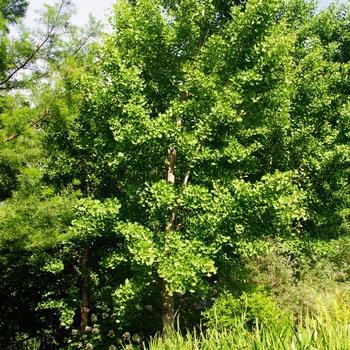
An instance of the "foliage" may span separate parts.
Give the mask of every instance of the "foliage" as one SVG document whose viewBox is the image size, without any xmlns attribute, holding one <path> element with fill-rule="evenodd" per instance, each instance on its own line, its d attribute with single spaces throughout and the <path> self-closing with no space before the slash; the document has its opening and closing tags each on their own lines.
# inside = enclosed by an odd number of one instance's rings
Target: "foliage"
<svg viewBox="0 0 350 350">
<path fill-rule="evenodd" d="M 115 33 L 109 36 L 98 50 L 99 64 L 84 75 L 81 82 L 84 96 L 81 113 L 75 120 L 70 131 L 74 136 L 59 151 L 68 153 L 70 168 L 64 176 L 56 172 L 56 180 L 67 184 L 78 177 L 82 193 L 100 198 L 116 196 L 121 205 L 118 229 L 127 242 L 128 258 L 135 280 L 148 275 L 154 289 L 159 279 L 166 281 L 170 292 L 198 292 L 205 295 L 208 286 L 205 279 L 217 272 L 222 249 L 238 254 L 245 250 L 244 243 L 254 241 L 258 237 L 273 234 L 296 234 L 299 223 L 306 219 L 304 190 L 298 185 L 299 174 L 294 169 L 281 172 L 278 167 L 269 167 L 269 158 L 258 156 L 272 147 L 269 141 L 271 132 L 282 133 L 289 109 L 291 93 L 288 89 L 288 82 L 293 76 L 293 63 L 290 56 L 294 40 L 285 23 L 273 27 L 273 17 L 281 5 L 278 1 L 267 4 L 250 2 L 242 12 L 239 8 L 233 8 L 235 15 L 227 26 L 219 23 L 213 25 L 210 20 L 215 17 L 215 7 L 210 2 L 202 8 L 189 1 L 176 8 L 164 8 L 164 13 L 159 11 L 160 5 L 157 1 L 142 1 L 136 5 L 121 1 L 116 5 L 114 21 Z M 169 147 L 176 149 L 177 155 L 175 185 L 167 183 L 165 169 Z M 252 41 L 240 61 L 233 62 L 231 58 L 248 40 Z M 262 18 L 254 27 L 257 35 L 253 36 L 247 25 L 256 15 Z M 170 212 L 176 213 L 174 221 L 169 223 Z M 270 98 L 256 97 L 258 93 L 266 94 Z M 212 25 L 207 36 L 204 27 Z M 269 71 L 275 71 L 274 76 L 264 74 Z M 245 60 L 251 54 L 252 63 Z M 264 56 L 269 49 L 273 54 Z M 178 98 L 189 93 L 187 98 Z"/>
<path fill-rule="evenodd" d="M 151 350 L 166 349 L 170 350 L 199 349 L 203 350 L 210 349 L 262 349 L 266 350 L 293 349 L 298 350 L 310 348 L 324 350 L 331 348 L 339 350 L 343 350 L 347 349 L 350 339 L 348 322 L 342 323 L 326 322 L 322 319 L 313 319 L 309 317 L 300 321 L 297 328 L 290 326 L 283 331 L 277 329 L 273 326 L 256 323 L 253 330 L 248 330 L 245 326 L 245 321 L 236 317 L 231 329 L 223 328 L 211 328 L 206 331 L 188 333 L 184 336 L 178 332 L 174 332 L 172 336 L 165 340 L 158 336 L 151 339 L 147 348 Z"/>
<path fill-rule="evenodd" d="M 19 23 L 15 25 L 18 35 L 12 38 L 7 31 L 0 31 L 0 137 L 1 141 L 0 154 L 0 201 L 10 197 L 12 192 L 20 188 L 19 177 L 22 172 L 26 172 L 28 167 L 42 168 L 45 157 L 42 142 L 43 131 L 42 124 L 47 118 L 56 118 L 59 104 L 62 113 L 63 106 L 68 109 L 70 95 L 63 88 L 61 79 L 67 79 L 74 74 L 74 60 L 82 62 L 82 57 L 86 55 L 86 47 L 91 40 L 98 32 L 97 28 L 98 24 L 92 19 L 84 29 L 69 24 L 70 19 L 74 12 L 74 7 L 66 0 L 62 0 L 53 6 L 45 5 L 40 14 L 37 27 L 28 29 Z M 17 15 L 11 22 L 16 22 L 20 15 L 24 15 L 26 3 L 21 1 L 4 1 L 3 16 L 13 16 L 8 11 Z M 56 101 L 60 95 L 60 102 Z"/>
<path fill-rule="evenodd" d="M 141 1 L 137 3 L 122 2 L 115 4 L 112 22 L 115 31 L 95 50 L 99 64 L 90 68 L 78 81 L 83 97 L 79 112 L 67 131 L 57 128 L 58 138 L 50 138 L 56 127 L 49 124 L 47 138 L 55 142 L 50 143 L 48 169 L 55 184 L 67 185 L 74 182 L 84 195 L 101 199 L 117 197 L 120 203 L 119 218 L 116 229 L 125 243 L 124 250 L 115 252 L 110 259 L 118 266 L 122 262 L 131 269 L 114 293 L 120 303 L 113 306 L 122 324 L 127 325 L 129 312 L 127 305 L 139 305 L 131 301 L 137 296 L 151 294 L 160 288 L 161 280 L 166 281 L 170 291 L 206 295 L 210 276 L 226 274 L 222 266 L 238 257 L 253 258 L 264 248 L 264 239 L 271 237 L 325 237 L 343 232 L 347 202 L 347 137 L 342 131 L 347 119 L 334 124 L 335 114 L 344 113 L 345 94 L 339 92 L 339 83 L 346 90 L 343 70 L 347 71 L 347 62 L 337 63 L 331 54 L 336 47 L 331 37 L 328 43 L 317 39 L 320 34 L 311 23 L 318 20 L 311 6 L 298 2 L 283 3 L 279 1 L 265 2 L 249 1 L 244 6 L 232 7 L 230 20 L 217 15 L 217 7 L 211 1 L 201 4 L 191 1 L 162 7 L 158 1 Z M 176 149 L 175 184 L 166 183 L 169 149 Z M 342 32 L 345 28 L 333 13 L 330 17 Z M 323 77 L 322 83 L 314 84 L 321 71 Z M 308 47 L 309 36 L 316 39 Z M 292 17 L 300 9 L 300 18 Z M 330 100 L 335 109 L 326 107 Z M 168 218 L 174 214 L 174 219 L 171 223 Z"/>
<path fill-rule="evenodd" d="M 222 329 L 220 328 L 234 329 L 237 319 L 241 320 L 246 326 L 248 330 L 254 328 L 257 322 L 261 325 L 268 326 L 277 330 L 283 331 L 292 322 L 291 313 L 285 313 L 281 310 L 267 293 L 261 288 L 256 288 L 248 292 L 244 292 L 239 296 L 235 297 L 227 292 L 220 295 L 215 304 L 211 309 L 204 313 L 207 326 L 213 328 Z"/>
<path fill-rule="evenodd" d="M 1 4 L 0 11 L 2 18 L 9 22 L 10 23 L 16 23 L 19 19 L 24 17 L 28 4 L 28 2 L 23 0 L 18 1 L 14 0 L 3 0 Z"/>
<path fill-rule="evenodd" d="M 0 208 L 0 248 L 1 273 L 2 279 L 0 290 L 2 305 L 0 324 L 2 330 L 0 340 L 2 347 L 14 341 L 17 334 L 26 334 L 33 337 L 38 335 L 38 330 L 45 330 L 62 340 L 61 334 L 61 326 L 65 324 L 67 315 L 71 314 L 72 306 L 72 300 L 67 297 L 72 292 L 75 281 L 69 273 L 69 264 L 62 252 L 60 244 L 67 231 L 67 227 L 72 219 L 73 215 L 71 208 L 75 196 L 62 196 L 56 195 L 48 188 L 43 191 L 39 190 L 33 191 L 27 198 L 15 197 Z"/>
<path fill-rule="evenodd" d="M 44 120 L 71 113 L 74 109 L 68 110 L 74 103 L 62 81 L 68 84 L 81 66 L 88 61 L 86 49 L 88 43 L 97 33 L 94 19 L 86 29 L 68 25 L 74 9 L 67 1 L 63 0 L 53 6 L 44 6 L 36 28 L 24 28 L 20 20 L 25 13 L 27 3 L 23 1 L 2 1 L 0 19 L 2 26 L 0 32 L 0 136 L 1 140 L 0 153 L 0 210 L 1 272 L 2 276 L 1 297 L 3 303 L 0 320 L 1 328 L 0 346 L 7 346 L 13 341 L 20 339 L 23 334 L 42 337 L 44 333 L 53 341 L 63 345 L 65 328 L 70 326 L 79 308 L 79 292 L 76 287 L 80 276 L 74 270 L 76 255 L 65 245 L 74 215 L 73 208 L 80 194 L 72 189 L 72 185 L 64 189 L 48 185 L 43 181 L 45 162 L 45 146 L 42 142 Z M 11 36 L 13 28 L 17 29 L 17 36 Z"/>
<path fill-rule="evenodd" d="M 180 327 L 199 323 L 201 311 L 214 305 L 206 314 L 212 326 L 216 320 L 242 334 L 241 338 L 224 339 L 232 348 L 254 344 L 272 348 L 282 339 L 292 346 L 320 345 L 327 336 L 315 337 L 325 331 L 321 319 L 318 324 L 313 316 L 337 320 L 330 333 L 342 326 L 349 314 L 347 306 L 341 311 L 341 299 L 348 300 L 349 267 L 348 263 L 349 169 L 349 7 L 334 4 L 324 11 L 316 11 L 314 4 L 299 0 L 199 1 L 121 0 L 114 5 L 111 21 L 114 30 L 95 46 L 86 45 L 97 30 L 94 21 L 83 31 L 68 24 L 74 9 L 64 0 L 53 7 L 45 6 L 35 33 L 24 29 L 18 39 L 10 39 L 8 31 L 24 13 L 25 1 L 8 13 L 1 6 L 0 57 L 0 134 L 3 140 L 0 151 L 0 235 L 3 282 L 0 292 L 7 307 L 0 320 L 4 345 L 20 332 L 32 335 L 38 328 L 50 334 L 62 344 L 66 339 L 74 349 L 79 343 L 101 349 L 131 342 L 134 335 L 140 341 L 160 330 L 163 315 L 172 315 L 179 306 Z M 307 327 L 294 332 L 285 326 L 289 319 L 289 312 L 294 311 Z M 196 347 L 198 338 L 205 344 L 206 337 L 188 334 L 187 341 Z M 24 322 L 23 309 L 37 320 L 30 327 Z M 208 339 L 222 341 L 216 330 L 208 329 Z M 178 343 L 187 346 L 183 339 L 177 338 Z"/>
<path fill-rule="evenodd" d="M 331 242 L 303 241 L 298 240 L 290 241 L 274 241 L 269 243 L 270 249 L 259 256 L 246 261 L 246 284 L 241 287 L 241 291 L 256 285 L 264 286 L 269 292 L 278 306 L 284 310 L 291 310 L 296 316 L 307 313 L 312 316 L 322 317 L 326 320 L 330 319 L 341 322 L 349 318 L 349 308 L 347 302 L 349 298 L 349 275 L 346 269 L 347 265 L 346 252 L 341 250 L 347 248 L 348 236 Z M 236 287 L 234 282 L 229 289 Z M 343 249 L 338 245 L 343 244 Z"/>
</svg>

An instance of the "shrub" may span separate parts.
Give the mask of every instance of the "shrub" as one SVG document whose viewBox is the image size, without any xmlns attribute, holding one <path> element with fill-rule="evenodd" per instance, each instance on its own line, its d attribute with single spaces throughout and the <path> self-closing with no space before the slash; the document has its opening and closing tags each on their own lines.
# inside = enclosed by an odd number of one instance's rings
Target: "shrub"
<svg viewBox="0 0 350 350">
<path fill-rule="evenodd" d="M 222 293 L 213 307 L 204 314 L 207 326 L 210 327 L 225 328 L 234 329 L 237 323 L 237 319 L 241 319 L 248 328 L 251 329 L 256 325 L 256 322 L 268 325 L 277 329 L 281 329 L 287 326 L 291 323 L 291 314 L 287 312 L 283 312 L 276 304 L 268 294 L 262 287 L 257 287 L 249 292 L 243 292 L 238 298 L 227 292 Z"/>
</svg>

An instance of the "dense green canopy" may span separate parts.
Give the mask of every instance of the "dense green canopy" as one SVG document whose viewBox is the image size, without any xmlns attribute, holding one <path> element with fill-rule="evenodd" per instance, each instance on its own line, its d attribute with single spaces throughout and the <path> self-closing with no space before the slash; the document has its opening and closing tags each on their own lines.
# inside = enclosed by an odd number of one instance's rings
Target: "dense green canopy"
<svg viewBox="0 0 350 350">
<path fill-rule="evenodd" d="M 349 235 L 349 80 L 349 7 L 339 4 L 320 11 L 311 3 L 301 0 L 241 1 L 193 0 L 171 1 L 149 0 L 132 1 L 120 0 L 114 5 L 111 20 L 113 31 L 86 50 L 77 50 L 84 43 L 73 30 L 69 45 L 64 39 L 51 44 L 56 35 L 52 21 L 54 10 L 49 8 L 47 20 L 52 31 L 46 53 L 48 78 L 40 79 L 31 75 L 24 81 L 27 91 L 14 96 L 6 90 L 2 96 L 1 128 L 5 130 L 0 156 L 0 196 L 4 204 L 0 209 L 0 238 L 5 282 L 0 290 L 7 306 L 1 324 L 12 332 L 7 341 L 17 332 L 33 335 L 42 325 L 38 323 L 28 330 L 21 322 L 9 322 L 25 305 L 47 325 L 46 331 L 63 343 L 73 329 L 72 348 L 79 344 L 78 331 L 96 347 L 103 349 L 118 342 L 110 335 L 115 332 L 121 342 L 123 332 L 154 334 L 163 327 L 165 335 L 172 326 L 181 296 L 209 296 L 218 281 L 222 289 L 230 290 L 235 279 L 243 286 L 247 279 L 243 272 L 245 263 L 282 246 L 281 253 L 310 262 L 330 251 L 331 241 L 343 239 Z M 11 283 L 14 271 L 11 265 L 18 257 L 19 273 L 25 276 L 23 290 L 19 283 Z M 23 296 L 39 279 L 42 287 L 31 296 Z M 300 260 L 294 271 L 296 280 L 300 279 L 302 268 Z M 58 27 L 62 27 L 68 13 L 64 12 Z M 14 68 L 5 68 L 4 78 Z M 14 129 L 13 120 L 23 121 Z M 183 311 L 196 318 L 195 311 Z M 349 275 L 341 281 L 348 284 Z M 17 298 L 5 297 L 9 292 Z"/>
</svg>

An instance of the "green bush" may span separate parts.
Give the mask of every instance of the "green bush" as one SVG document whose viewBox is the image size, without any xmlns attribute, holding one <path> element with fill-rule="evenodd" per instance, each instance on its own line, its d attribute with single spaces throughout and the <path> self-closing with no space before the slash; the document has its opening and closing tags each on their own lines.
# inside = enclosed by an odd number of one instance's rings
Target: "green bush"
<svg viewBox="0 0 350 350">
<path fill-rule="evenodd" d="M 291 313 L 282 311 L 263 288 L 258 286 L 251 291 L 244 292 L 238 297 L 226 292 L 220 295 L 215 304 L 212 308 L 204 313 L 205 320 L 208 327 L 216 327 L 220 329 L 225 328 L 234 329 L 238 319 L 242 320 L 248 329 L 254 328 L 257 322 L 264 325 L 268 325 L 277 329 L 282 329 L 290 324 L 292 319 Z"/>
<path fill-rule="evenodd" d="M 268 291 L 276 305 L 282 310 L 288 310 L 295 315 L 295 323 L 299 317 L 307 313 L 311 316 L 316 316 L 333 319 L 342 322 L 349 318 L 350 313 L 349 255 L 350 238 L 342 237 L 328 242 L 318 240 L 301 242 L 297 239 L 288 241 L 276 240 L 269 242 L 269 248 L 266 252 L 245 261 L 245 267 L 248 272 L 242 288 L 248 289 L 253 285 L 261 285 Z"/>
</svg>

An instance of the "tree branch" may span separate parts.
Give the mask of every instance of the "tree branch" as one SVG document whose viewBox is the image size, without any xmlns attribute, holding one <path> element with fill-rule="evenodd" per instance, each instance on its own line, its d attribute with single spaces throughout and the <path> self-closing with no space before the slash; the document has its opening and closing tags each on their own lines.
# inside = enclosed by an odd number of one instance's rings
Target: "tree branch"
<svg viewBox="0 0 350 350">
<path fill-rule="evenodd" d="M 50 113 L 47 109 L 44 114 L 38 119 L 30 124 L 30 127 L 34 127 L 35 126 L 47 116 L 51 114 Z M 3 141 L 4 143 L 7 142 L 11 141 L 15 139 L 20 135 L 18 134 L 14 134 L 8 137 L 4 140 Z M 29 128 L 25 129 L 26 130 L 30 129 Z"/>
<path fill-rule="evenodd" d="M 193 166 L 191 164 L 195 157 L 195 155 L 190 162 L 190 164 L 187 170 L 183 180 L 181 189 L 177 197 L 175 206 L 172 210 L 170 214 L 169 224 L 168 225 L 166 229 L 167 232 L 172 231 L 176 217 L 176 215 L 180 205 L 179 200 L 181 198 L 182 194 L 188 183 L 189 179 Z M 195 153 L 196 155 L 202 145 L 201 141 L 197 146 L 196 151 L 195 149 Z"/>
<path fill-rule="evenodd" d="M 0 86 L 5 84 L 9 82 L 18 72 L 26 67 L 43 47 L 50 38 L 51 37 L 53 32 L 56 27 L 59 18 L 59 14 L 61 13 L 63 6 L 66 1 L 67 0 L 62 0 L 54 23 L 48 31 L 47 35 L 41 44 L 37 46 L 37 47 L 30 55 L 25 61 L 25 62 L 19 65 L 7 78 L 0 82 Z"/>
</svg>

